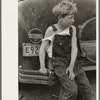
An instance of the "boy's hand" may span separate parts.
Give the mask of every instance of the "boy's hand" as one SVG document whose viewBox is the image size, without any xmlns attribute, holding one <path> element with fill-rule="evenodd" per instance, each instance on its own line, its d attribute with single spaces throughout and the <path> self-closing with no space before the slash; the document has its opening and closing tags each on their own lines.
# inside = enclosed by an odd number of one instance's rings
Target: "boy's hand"
<svg viewBox="0 0 100 100">
<path fill-rule="evenodd" d="M 45 68 L 40 68 L 40 70 L 39 71 L 44 74 L 47 74 L 47 69 Z"/>
<path fill-rule="evenodd" d="M 66 73 L 69 73 L 69 79 L 72 80 L 75 78 L 75 75 L 72 68 L 70 67 L 69 66 L 66 70 Z"/>
</svg>

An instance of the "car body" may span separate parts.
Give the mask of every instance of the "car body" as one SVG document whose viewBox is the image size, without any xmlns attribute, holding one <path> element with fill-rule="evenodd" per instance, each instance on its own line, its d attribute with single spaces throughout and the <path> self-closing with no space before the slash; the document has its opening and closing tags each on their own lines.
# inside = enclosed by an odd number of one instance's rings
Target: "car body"
<svg viewBox="0 0 100 100">
<path fill-rule="evenodd" d="M 41 43 L 41 39 L 44 37 L 46 29 L 51 25 L 57 22 L 52 12 L 52 8 L 61 0 L 20 0 L 18 3 L 18 31 L 19 41 L 18 45 L 19 55 L 19 60 L 18 64 L 19 72 L 19 82 L 25 83 L 40 84 L 44 84 L 49 85 L 52 80 L 52 76 L 55 74 L 51 72 L 50 71 L 48 75 L 44 75 L 39 72 L 40 65 L 39 64 L 39 58 L 38 54 Z M 80 59 L 79 63 L 82 63 L 84 70 L 96 70 L 96 1 L 94 0 L 82 0 L 84 1 L 78 0 L 74 0 L 74 2 L 76 2 L 78 9 L 78 13 L 75 17 L 75 21 L 74 25 L 76 26 L 77 30 L 77 34 L 79 42 L 79 45 L 80 49 L 82 52 L 80 55 L 79 53 Z"/>
</svg>

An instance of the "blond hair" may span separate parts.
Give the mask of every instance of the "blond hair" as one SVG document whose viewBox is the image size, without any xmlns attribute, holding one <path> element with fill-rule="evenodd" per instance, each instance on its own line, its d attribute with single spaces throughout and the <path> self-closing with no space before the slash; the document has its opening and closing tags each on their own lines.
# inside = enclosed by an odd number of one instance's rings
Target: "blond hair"
<svg viewBox="0 0 100 100">
<path fill-rule="evenodd" d="M 77 12 L 76 4 L 73 3 L 73 0 L 68 0 L 70 1 L 66 0 L 63 0 L 57 4 L 53 9 L 52 11 L 55 17 L 58 19 L 58 16 L 61 15 L 63 17 L 68 16 L 66 15 L 76 14 Z"/>
</svg>

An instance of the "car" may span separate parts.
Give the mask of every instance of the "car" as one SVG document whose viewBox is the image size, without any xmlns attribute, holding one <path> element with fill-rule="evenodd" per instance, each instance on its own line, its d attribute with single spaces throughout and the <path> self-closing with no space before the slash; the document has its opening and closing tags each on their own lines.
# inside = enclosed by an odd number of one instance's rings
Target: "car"
<svg viewBox="0 0 100 100">
<path fill-rule="evenodd" d="M 48 71 L 48 73 L 47 75 L 43 75 L 43 74 L 39 72 L 40 65 L 39 60 L 39 49 L 41 45 L 41 41 L 45 34 L 46 29 L 51 25 L 57 22 L 57 21 L 52 12 L 52 8 L 61 0 L 19 0 L 18 3 L 18 42 L 19 40 L 18 47 L 18 74 L 19 82 L 24 83 L 39 84 L 52 85 L 56 83 L 57 82 L 56 77 L 53 71 Z M 78 14 L 75 17 L 75 21 L 74 25 L 76 26 L 77 30 L 77 36 L 79 52 L 78 55 L 79 59 L 79 63 L 81 63 L 84 70 L 87 71 L 96 70 L 96 1 L 94 0 L 85 0 L 81 1 L 79 0 L 75 0 L 73 1 L 77 3 L 78 10 Z M 47 62 L 49 60 L 46 60 L 46 64 Z"/>
</svg>

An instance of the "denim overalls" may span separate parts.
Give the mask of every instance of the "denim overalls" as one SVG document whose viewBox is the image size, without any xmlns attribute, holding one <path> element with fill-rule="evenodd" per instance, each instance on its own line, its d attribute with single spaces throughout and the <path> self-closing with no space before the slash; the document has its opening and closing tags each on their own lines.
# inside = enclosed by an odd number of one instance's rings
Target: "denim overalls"
<svg viewBox="0 0 100 100">
<path fill-rule="evenodd" d="M 53 56 L 53 65 L 55 72 L 55 73 L 59 80 L 61 84 L 60 92 L 59 96 L 59 100 L 75 100 L 77 99 L 77 95 L 78 89 L 79 87 L 79 89 L 82 93 L 83 99 L 86 100 L 93 100 L 93 91 L 91 86 L 84 71 L 82 69 L 80 65 L 77 60 L 76 60 L 74 68 L 75 78 L 74 80 L 70 80 L 68 77 L 68 74 L 66 74 L 66 68 L 70 66 L 69 65 L 71 60 L 71 40 L 73 33 L 72 35 L 73 30 L 72 32 L 72 27 L 70 27 L 69 32 L 70 30 L 70 35 L 60 35 L 56 34 L 53 41 L 53 46 L 52 50 Z M 56 28 L 53 24 L 52 28 L 53 26 L 54 31 L 56 31 Z"/>
</svg>

